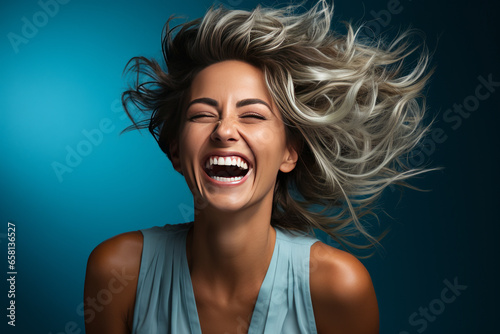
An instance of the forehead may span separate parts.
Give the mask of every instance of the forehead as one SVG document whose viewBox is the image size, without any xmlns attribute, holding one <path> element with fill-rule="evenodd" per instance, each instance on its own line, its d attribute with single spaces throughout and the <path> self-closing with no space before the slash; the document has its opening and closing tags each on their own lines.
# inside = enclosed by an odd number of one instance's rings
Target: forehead
<svg viewBox="0 0 500 334">
<path fill-rule="evenodd" d="M 209 97 L 217 99 L 224 99 L 228 97 L 238 99 L 242 99 L 251 97 L 264 99 L 271 105 L 272 100 L 267 87 L 263 71 L 256 67 L 245 62 L 233 60 L 229 60 L 210 65 L 198 73 L 195 77 L 191 85 L 190 92 L 191 99 L 202 97 Z"/>
</svg>

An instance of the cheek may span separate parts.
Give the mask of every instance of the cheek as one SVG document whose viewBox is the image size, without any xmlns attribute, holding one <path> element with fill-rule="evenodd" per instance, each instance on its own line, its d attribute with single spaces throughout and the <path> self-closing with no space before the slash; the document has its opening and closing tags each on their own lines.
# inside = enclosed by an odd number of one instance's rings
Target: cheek
<svg viewBox="0 0 500 334">
<path fill-rule="evenodd" d="M 253 140 L 254 138 L 254 143 L 260 147 L 260 146 L 264 145 L 268 145 L 272 142 L 276 140 L 276 134 L 269 128 L 262 128 L 252 134 Z"/>
<path fill-rule="evenodd" d="M 284 128 L 276 127 L 267 127 L 259 129 L 252 134 L 252 141 L 255 151 L 260 153 L 261 161 L 260 160 L 261 166 L 272 169 L 279 169 L 282 162 L 282 158 L 286 149 L 286 137 Z"/>
<path fill-rule="evenodd" d="M 254 130 L 252 134 L 253 142 L 257 145 L 262 146 L 264 145 L 270 148 L 279 148 L 283 146 L 286 141 L 286 137 L 285 132 L 284 125 L 280 123 L 281 124 L 274 124 L 271 126 L 260 127 Z"/>
<path fill-rule="evenodd" d="M 196 135 L 196 131 L 193 131 L 189 126 L 185 126 L 183 130 L 181 131 L 179 139 L 180 144 L 179 145 L 179 151 L 181 163 L 185 162 L 190 159 L 194 157 L 197 151 L 199 145 L 201 141 Z"/>
</svg>

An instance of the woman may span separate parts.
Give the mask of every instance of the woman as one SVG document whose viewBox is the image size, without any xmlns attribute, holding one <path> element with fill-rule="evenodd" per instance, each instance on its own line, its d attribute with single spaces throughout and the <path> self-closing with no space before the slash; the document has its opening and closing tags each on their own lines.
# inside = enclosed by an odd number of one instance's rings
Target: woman
<svg viewBox="0 0 500 334">
<path fill-rule="evenodd" d="M 307 13 L 296 15 L 292 6 L 281 10 L 258 8 L 251 12 L 211 9 L 203 18 L 166 31 L 163 41 L 166 72 L 153 60 L 135 58 L 130 70 L 137 73 L 136 85 L 123 94 L 125 108 L 131 102 L 142 111 L 153 113 L 149 119 L 134 123 L 134 128 L 148 127 L 178 172 L 184 176 L 194 198 L 195 217 L 192 223 L 170 225 L 122 234 L 100 244 L 89 257 L 85 287 L 86 333 L 378 333 L 378 307 L 372 282 L 364 266 L 350 253 L 326 245 L 315 238 L 313 229 L 320 229 L 345 246 L 355 246 L 348 237 L 361 233 L 372 245 L 377 242 L 358 221 L 385 187 L 421 172 L 405 167 L 403 158 L 418 142 L 426 130 L 420 125 L 424 109 L 417 100 L 427 78 L 424 74 L 427 57 L 422 55 L 416 67 L 408 73 L 401 73 L 406 47 L 400 39 L 385 48 L 360 43 L 349 25 L 347 37 L 330 32 L 331 9 L 322 1 Z"/>
</svg>

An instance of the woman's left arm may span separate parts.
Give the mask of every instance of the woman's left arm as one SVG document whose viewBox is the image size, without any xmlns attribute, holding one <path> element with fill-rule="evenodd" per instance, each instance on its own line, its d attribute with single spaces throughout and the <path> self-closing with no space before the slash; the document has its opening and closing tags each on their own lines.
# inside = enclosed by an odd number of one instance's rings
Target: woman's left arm
<svg viewBox="0 0 500 334">
<path fill-rule="evenodd" d="M 319 334 L 341 333 L 346 334 L 379 334 L 379 317 L 377 301 L 372 281 L 368 272 L 361 262 L 350 254 L 317 241 L 311 248 L 310 267 L 310 288 L 317 328 Z"/>
</svg>

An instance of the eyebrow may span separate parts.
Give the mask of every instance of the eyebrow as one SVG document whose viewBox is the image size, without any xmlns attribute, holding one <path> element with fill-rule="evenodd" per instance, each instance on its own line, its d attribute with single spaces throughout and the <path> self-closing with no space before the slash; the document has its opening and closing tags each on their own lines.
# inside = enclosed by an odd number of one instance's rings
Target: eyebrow
<svg viewBox="0 0 500 334">
<path fill-rule="evenodd" d="M 191 101 L 188 105 L 186 109 L 187 109 L 192 105 L 198 103 L 206 104 L 213 107 L 218 107 L 218 103 L 216 100 L 209 98 L 203 97 L 205 98 L 199 98 Z"/>
<path fill-rule="evenodd" d="M 272 109 L 270 105 L 264 101 L 260 99 L 254 98 L 250 98 L 252 99 L 246 99 L 239 101 L 236 103 L 236 107 L 241 107 L 254 104 L 261 104 L 265 105 L 272 113 Z"/>
<path fill-rule="evenodd" d="M 256 98 L 249 98 L 251 99 L 246 99 L 238 101 L 236 104 L 236 108 L 243 107 L 248 105 L 257 104 L 262 104 L 266 106 L 272 113 L 272 109 L 270 105 L 264 101 L 260 99 Z M 217 108 L 219 105 L 217 101 L 213 99 L 205 97 L 201 98 L 200 98 L 192 100 L 188 105 L 186 109 L 187 109 L 192 105 L 198 103 L 206 104 L 213 107 Z"/>
</svg>

